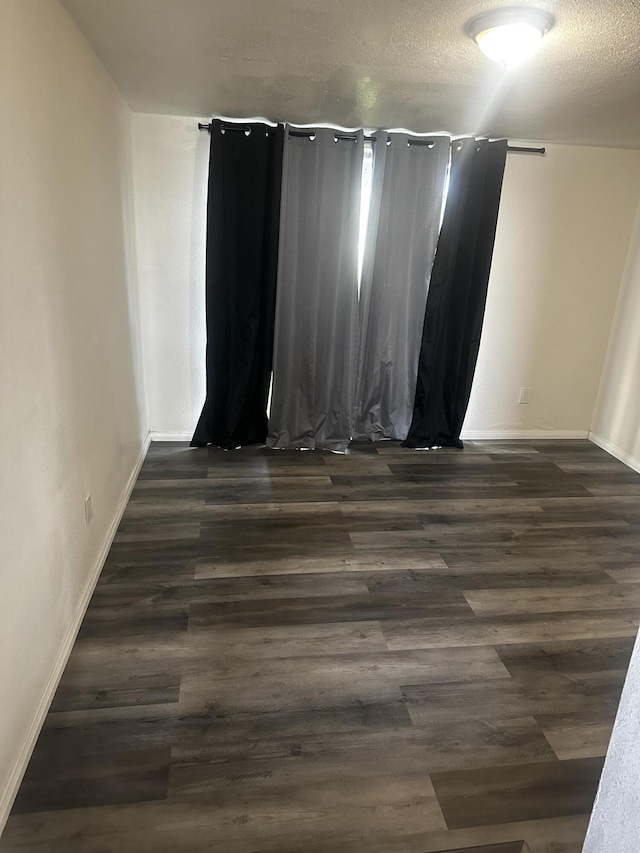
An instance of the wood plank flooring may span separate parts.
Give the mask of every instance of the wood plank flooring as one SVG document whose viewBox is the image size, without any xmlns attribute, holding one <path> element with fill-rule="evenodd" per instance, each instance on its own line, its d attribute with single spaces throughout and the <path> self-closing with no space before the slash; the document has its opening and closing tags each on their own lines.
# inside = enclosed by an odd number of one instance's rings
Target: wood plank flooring
<svg viewBox="0 0 640 853">
<path fill-rule="evenodd" d="M 110 853 L 564 853 L 580 852 L 640 616 L 640 477 L 587 441 L 469 443 L 464 451 L 414 453 L 393 443 L 355 444 L 348 456 L 252 448 L 234 452 L 153 443 L 132 495 L 0 843 L 0 851 Z"/>
</svg>

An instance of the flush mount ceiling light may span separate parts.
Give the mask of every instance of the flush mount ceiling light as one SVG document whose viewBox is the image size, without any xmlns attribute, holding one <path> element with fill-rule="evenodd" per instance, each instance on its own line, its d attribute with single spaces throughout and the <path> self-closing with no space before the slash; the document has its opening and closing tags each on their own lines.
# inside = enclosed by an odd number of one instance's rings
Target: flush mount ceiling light
<svg viewBox="0 0 640 853">
<path fill-rule="evenodd" d="M 468 33 L 476 42 L 483 54 L 507 68 L 515 68 L 532 56 L 537 50 L 545 33 L 549 31 L 555 22 L 553 16 L 545 11 L 527 8 L 506 8 L 480 14 L 470 21 L 466 28 Z"/>
</svg>

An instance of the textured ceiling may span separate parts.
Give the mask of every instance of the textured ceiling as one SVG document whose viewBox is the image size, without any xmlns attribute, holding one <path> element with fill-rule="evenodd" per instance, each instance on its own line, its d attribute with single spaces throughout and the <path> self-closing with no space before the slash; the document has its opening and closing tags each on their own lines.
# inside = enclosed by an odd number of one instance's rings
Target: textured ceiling
<svg viewBox="0 0 640 853">
<path fill-rule="evenodd" d="M 640 148 L 640 0 L 543 0 L 518 3 L 547 9 L 556 16 L 556 26 L 544 39 L 540 53 L 521 68 L 507 73 L 484 57 L 464 32 L 464 24 L 478 12 L 512 3 L 488 0 L 62 0 L 115 80 L 133 110 L 183 115 L 243 117 L 259 116 L 298 123 L 327 122 L 347 126 L 407 127 L 415 131 L 475 132 L 516 138 Z"/>
</svg>

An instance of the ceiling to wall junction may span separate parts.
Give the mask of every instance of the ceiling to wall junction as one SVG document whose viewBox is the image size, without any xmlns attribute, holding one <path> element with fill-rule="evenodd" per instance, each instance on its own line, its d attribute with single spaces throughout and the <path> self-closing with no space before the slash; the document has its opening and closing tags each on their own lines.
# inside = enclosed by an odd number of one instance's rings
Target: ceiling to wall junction
<svg viewBox="0 0 640 853">
<path fill-rule="evenodd" d="M 518 3 L 546 8 L 556 16 L 556 26 L 544 39 L 540 53 L 520 69 L 506 72 L 485 58 L 463 30 L 466 22 L 480 11 L 513 4 L 492 0 L 213 0 L 62 0 L 134 111 L 182 115 L 244 117 L 260 116 L 299 123 L 327 122 L 345 126 L 407 127 L 416 131 L 473 132 L 513 138 L 640 148 L 640 4 L 635 0 L 540 0 Z"/>
</svg>

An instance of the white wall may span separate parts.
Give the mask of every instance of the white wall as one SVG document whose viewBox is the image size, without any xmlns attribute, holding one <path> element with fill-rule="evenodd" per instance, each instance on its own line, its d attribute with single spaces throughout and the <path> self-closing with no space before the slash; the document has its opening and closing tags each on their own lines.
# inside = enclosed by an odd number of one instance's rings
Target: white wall
<svg viewBox="0 0 640 853">
<path fill-rule="evenodd" d="M 135 279 L 128 277 L 128 265 L 134 266 L 130 201 L 130 112 L 58 0 L 2 0 L 0 7 L 0 102 L 3 108 L 0 139 L 0 465 L 0 827 L 3 822 L 82 611 L 131 476 L 140 457 L 147 428 L 142 399 Z M 94 518 L 90 528 L 85 525 L 84 496 L 92 494 Z"/>
<path fill-rule="evenodd" d="M 135 204 L 138 240 L 137 244 L 146 387 L 148 396 L 149 424 L 155 438 L 190 438 L 202 408 L 205 392 L 205 287 L 204 282 L 209 134 L 197 129 L 197 119 L 133 114 L 133 152 Z"/>
<path fill-rule="evenodd" d="M 640 207 L 638 207 L 635 226 L 629 249 L 626 266 L 605 363 L 592 428 L 591 438 L 640 472 Z"/>
<path fill-rule="evenodd" d="M 464 434 L 468 437 L 539 433 L 586 435 L 589 430 L 636 206 L 640 197 L 640 151 L 550 145 L 546 157 L 513 154 L 508 157 L 482 344 Z M 187 437 L 192 433 L 204 399 L 204 241 L 208 134 L 197 131 L 197 119 L 138 114 L 134 116 L 134 163 L 139 264 L 150 428 L 162 436 Z M 531 403 L 518 405 L 519 388 L 531 386 Z"/>
<path fill-rule="evenodd" d="M 599 382 L 640 190 L 640 151 L 549 145 L 545 157 L 520 154 L 508 155 L 480 354 L 464 432 L 476 436 L 546 431 L 585 435 L 590 428 Z M 519 390 L 523 386 L 531 386 L 530 404 L 518 405 Z"/>
</svg>

